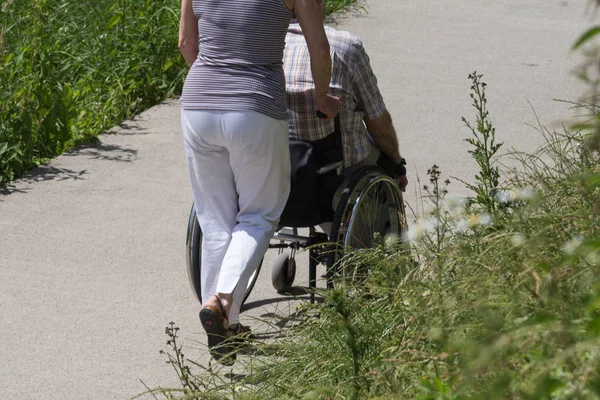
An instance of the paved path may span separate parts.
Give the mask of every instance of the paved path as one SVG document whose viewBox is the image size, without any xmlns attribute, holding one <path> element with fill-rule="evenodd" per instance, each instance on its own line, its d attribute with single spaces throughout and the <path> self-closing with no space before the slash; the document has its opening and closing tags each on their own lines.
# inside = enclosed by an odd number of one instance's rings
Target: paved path
<svg viewBox="0 0 600 400">
<path fill-rule="evenodd" d="M 190 199 L 179 126 L 179 104 L 175 100 L 154 108 L 101 138 L 101 143 L 63 155 L 0 194 L 0 399 L 126 399 L 144 390 L 139 378 L 150 386 L 175 384 L 174 375 L 157 351 L 165 348 L 164 327 L 172 320 L 180 326 L 187 355 L 203 359 L 201 350 L 189 349 L 197 339 L 203 342 L 197 317 L 198 306 L 189 289 L 185 268 L 184 241 Z M 545 124 L 571 116 L 565 105 L 551 101 L 555 98 L 576 99 L 583 90 L 568 73 L 577 61 L 569 56 L 568 48 L 589 21 L 584 16 L 585 1 L 565 0 L 469 0 L 404 2 L 396 0 L 368 0 L 368 14 L 341 21 L 343 28 L 362 36 L 397 127 L 405 156 L 410 160 L 411 172 L 424 177 L 426 169 L 436 162 L 446 174 L 468 179 L 475 169 L 462 140 L 468 133 L 460 121 L 461 116 L 471 117 L 468 74 L 474 70 L 484 73 L 488 88 L 489 107 L 500 139 L 521 149 L 532 150 L 542 140 L 527 124 L 536 122 L 528 100 Z M 271 289 L 268 265 L 250 300 L 244 318 L 286 316 L 294 306 Z M 259 329 L 268 330 L 267 324 L 255 324 Z M 413 193 L 406 197 L 414 203 Z M 307 282 L 304 274 L 298 281 Z"/>
</svg>

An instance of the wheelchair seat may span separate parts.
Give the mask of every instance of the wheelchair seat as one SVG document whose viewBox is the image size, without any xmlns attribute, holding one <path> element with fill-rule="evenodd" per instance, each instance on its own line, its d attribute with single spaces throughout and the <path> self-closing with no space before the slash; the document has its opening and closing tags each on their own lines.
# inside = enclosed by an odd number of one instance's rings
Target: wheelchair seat
<svg viewBox="0 0 600 400">
<path fill-rule="evenodd" d="M 310 227 L 332 221 L 334 214 L 332 203 L 335 192 L 343 180 L 342 172 L 343 162 L 343 153 L 339 115 L 335 118 L 335 131 L 324 138 L 310 142 L 290 140 L 291 182 L 291 188 L 289 197 L 280 219 L 280 225 L 293 228 Z"/>
</svg>

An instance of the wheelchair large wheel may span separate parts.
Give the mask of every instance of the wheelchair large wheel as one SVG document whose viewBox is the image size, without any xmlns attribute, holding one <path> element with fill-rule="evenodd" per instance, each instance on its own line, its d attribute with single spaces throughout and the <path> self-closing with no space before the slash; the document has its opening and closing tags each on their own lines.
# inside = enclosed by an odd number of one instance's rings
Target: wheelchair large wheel
<svg viewBox="0 0 600 400">
<path fill-rule="evenodd" d="M 381 169 L 374 167 L 367 167 L 356 171 L 341 189 L 341 193 L 336 200 L 335 212 L 330 239 L 335 246 L 329 254 L 327 259 L 328 275 L 328 285 L 331 286 L 331 279 L 334 274 L 343 278 L 348 276 L 349 272 L 344 264 L 339 262 L 343 254 L 351 250 L 367 249 L 373 247 L 377 240 L 382 240 L 391 235 L 401 239 L 406 225 L 402 194 L 395 180 L 384 173 Z"/>
<path fill-rule="evenodd" d="M 196 217 L 195 207 L 192 204 L 188 224 L 186 246 L 187 269 L 191 287 L 199 302 L 202 303 L 201 280 L 201 258 L 202 236 L 202 232 Z M 242 303 L 243 305 L 249 296 L 257 280 L 263 262 L 262 258 L 255 272 L 250 277 Z"/>
</svg>

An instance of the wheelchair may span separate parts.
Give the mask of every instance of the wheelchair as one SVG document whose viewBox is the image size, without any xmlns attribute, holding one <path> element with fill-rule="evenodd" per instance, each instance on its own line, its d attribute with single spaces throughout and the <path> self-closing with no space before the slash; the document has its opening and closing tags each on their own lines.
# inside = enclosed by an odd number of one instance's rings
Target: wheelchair
<svg viewBox="0 0 600 400">
<path fill-rule="evenodd" d="M 291 143 L 290 148 L 292 163 L 292 185 L 290 197 L 281 217 L 280 224 L 271 241 L 269 249 L 277 249 L 278 254 L 272 267 L 272 284 L 278 292 L 283 293 L 291 290 L 296 274 L 296 253 L 300 250 L 309 250 L 309 290 L 317 286 L 317 268 L 320 264 L 325 265 L 327 288 L 332 288 L 335 279 L 348 277 L 350 273 L 345 263 L 340 262 L 345 252 L 371 248 L 377 240 L 391 235 L 401 239 L 406 226 L 405 211 L 402 193 L 394 178 L 380 166 L 367 166 L 356 169 L 344 176 L 339 121 L 337 119 L 333 150 L 319 151 L 312 165 L 309 161 L 310 180 L 316 180 L 311 186 L 316 195 L 303 200 L 306 187 L 298 182 L 299 171 L 306 167 L 306 153 L 320 147 L 314 142 L 296 142 L 296 148 L 301 148 L 299 157 Z M 202 298 L 200 278 L 202 233 L 192 204 L 188 223 L 186 248 L 188 275 L 192 289 L 200 302 Z M 249 280 L 242 304 L 246 301 L 259 276 L 264 258 Z M 320 232 L 316 227 L 326 223 L 332 224 L 329 232 Z M 300 228 L 308 228 L 308 236 L 299 234 Z M 314 302 L 314 290 L 310 290 L 310 302 Z M 299 163 L 304 165 L 299 168 L 294 168 Z"/>
</svg>

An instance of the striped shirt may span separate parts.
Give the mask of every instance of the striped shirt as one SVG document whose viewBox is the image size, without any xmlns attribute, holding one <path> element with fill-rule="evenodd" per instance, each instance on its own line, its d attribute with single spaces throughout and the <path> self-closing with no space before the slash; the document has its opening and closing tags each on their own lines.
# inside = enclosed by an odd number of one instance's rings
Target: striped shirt
<svg viewBox="0 0 600 400">
<path fill-rule="evenodd" d="M 292 17 L 292 12 L 286 8 L 281 0 L 193 0 L 193 12 L 198 19 L 199 41 L 199 54 L 187 76 L 182 93 L 182 108 L 191 110 L 256 111 L 277 119 L 287 119 L 287 108 L 285 88 L 285 79 L 282 67 L 282 61 L 286 32 Z"/>
<path fill-rule="evenodd" d="M 340 98 L 342 106 L 340 117 L 345 166 L 349 167 L 362 161 L 370 154 L 372 147 L 363 122 L 364 118 L 373 119 L 380 117 L 387 109 L 377 85 L 377 81 L 371 67 L 369 58 L 360 40 L 350 33 L 326 27 L 326 34 L 330 45 L 333 67 L 329 93 Z M 308 48 L 299 24 L 294 23 L 289 26 L 284 55 L 284 68 L 287 84 L 290 138 L 298 140 L 311 141 L 321 139 L 334 131 L 334 122 L 316 119 L 314 82 L 312 78 Z"/>
</svg>

